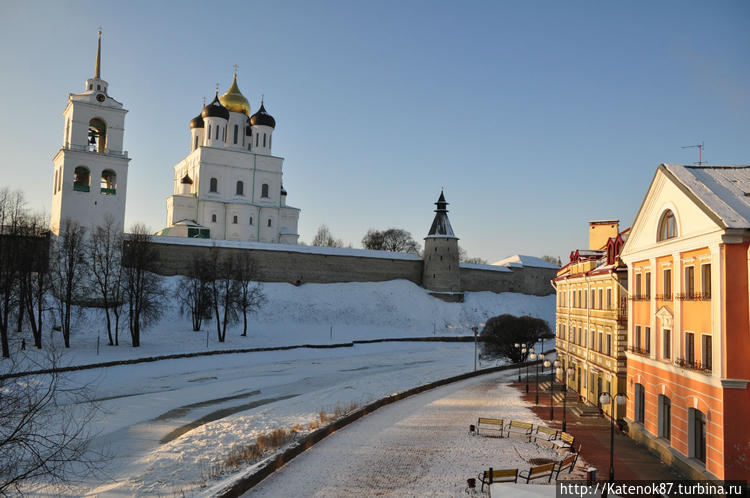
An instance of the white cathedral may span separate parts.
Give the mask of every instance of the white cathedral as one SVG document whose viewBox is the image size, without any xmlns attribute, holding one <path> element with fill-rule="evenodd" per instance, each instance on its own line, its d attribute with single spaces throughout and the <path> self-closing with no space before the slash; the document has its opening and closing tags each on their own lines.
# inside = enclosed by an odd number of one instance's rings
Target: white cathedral
<svg viewBox="0 0 750 498">
<path fill-rule="evenodd" d="M 272 137 L 276 121 L 265 109 L 263 101 L 252 116 L 250 103 L 239 90 L 236 75 L 227 93 L 217 95 L 190 123 L 190 153 L 174 167 L 173 194 L 167 200 L 167 226 L 157 235 L 290 244 L 297 244 L 299 209 L 287 205 L 282 179 L 283 158 L 272 155 Z M 51 216 L 51 229 L 56 235 L 67 218 L 87 227 L 101 225 L 106 218 L 112 220 L 120 232 L 124 226 L 125 201 L 129 158 L 123 149 L 124 121 L 127 110 L 107 93 L 108 83 L 100 78 L 101 56 L 101 30 L 99 36 L 94 77 L 86 80 L 85 92 L 70 95 L 64 114 L 65 124 L 63 146 L 54 159 L 55 170 Z M 101 178 L 99 188 L 91 182 Z"/>
</svg>

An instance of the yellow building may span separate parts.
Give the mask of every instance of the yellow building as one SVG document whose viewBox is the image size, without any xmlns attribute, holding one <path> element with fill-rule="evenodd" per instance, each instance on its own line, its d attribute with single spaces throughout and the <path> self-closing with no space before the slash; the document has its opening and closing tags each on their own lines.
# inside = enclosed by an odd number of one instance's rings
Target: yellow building
<svg viewBox="0 0 750 498">
<path fill-rule="evenodd" d="M 556 349 L 567 385 L 581 396 L 586 402 L 598 406 L 600 393 L 607 392 L 613 395 L 626 392 L 627 300 L 627 267 L 620 260 L 619 255 L 630 230 L 619 232 L 619 223 L 616 219 L 589 222 L 589 249 L 579 249 L 571 253 L 570 262 L 559 270 L 553 283 L 557 290 L 556 335 Z M 619 419 L 625 417 L 625 406 L 617 406 L 615 416 Z M 603 411 L 610 417 L 611 406 L 602 406 Z M 572 374 L 565 373 L 572 366 Z"/>
</svg>

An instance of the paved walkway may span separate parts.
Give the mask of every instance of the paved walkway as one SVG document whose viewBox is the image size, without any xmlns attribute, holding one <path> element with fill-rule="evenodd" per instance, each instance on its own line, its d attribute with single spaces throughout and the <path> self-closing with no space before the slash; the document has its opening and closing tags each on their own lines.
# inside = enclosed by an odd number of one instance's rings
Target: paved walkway
<svg viewBox="0 0 750 498">
<path fill-rule="evenodd" d="M 532 458 L 560 459 L 555 451 L 521 439 L 468 436 L 468 426 L 475 423 L 479 415 L 540 423 L 516 390 L 508 384 L 514 372 L 500 372 L 459 382 L 423 393 L 384 407 L 336 432 L 293 460 L 248 492 L 246 496 L 300 496 L 311 497 L 394 496 L 464 496 L 467 479 L 490 467 L 528 469 Z M 528 485 L 533 488 L 554 493 L 554 486 Z"/>
<path fill-rule="evenodd" d="M 614 474 L 616 480 L 648 480 L 687 479 L 662 462 L 645 448 L 637 444 L 625 434 L 618 431 L 615 426 L 614 447 Z M 566 419 L 567 432 L 575 435 L 577 443 L 582 443 L 582 455 L 588 463 L 597 468 L 597 480 L 607 480 L 609 473 L 610 447 L 610 423 L 607 417 L 578 417 L 570 410 L 575 406 L 584 403 L 568 401 Z M 550 422 L 550 400 L 549 391 L 540 389 L 539 394 L 539 405 L 535 405 L 535 390 L 536 386 L 533 382 L 529 384 L 529 394 L 525 393 L 526 384 L 523 378 L 521 383 L 513 383 L 512 387 L 518 390 L 526 401 L 532 404 L 532 410 L 540 418 L 544 420 L 548 426 L 561 429 L 563 412 L 562 404 L 555 404 L 554 409 L 555 420 Z"/>
</svg>

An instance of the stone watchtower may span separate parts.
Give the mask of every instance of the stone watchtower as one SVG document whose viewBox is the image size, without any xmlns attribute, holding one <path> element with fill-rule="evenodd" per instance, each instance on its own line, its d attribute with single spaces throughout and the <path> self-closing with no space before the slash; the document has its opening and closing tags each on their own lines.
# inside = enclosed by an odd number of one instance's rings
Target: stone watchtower
<svg viewBox="0 0 750 498">
<path fill-rule="evenodd" d="M 429 232 L 425 239 L 425 247 L 423 259 L 423 272 L 422 283 L 424 288 L 439 293 L 461 293 L 459 262 L 458 239 L 454 234 L 448 216 L 447 204 L 442 191 L 436 204 L 436 214 Z"/>
</svg>

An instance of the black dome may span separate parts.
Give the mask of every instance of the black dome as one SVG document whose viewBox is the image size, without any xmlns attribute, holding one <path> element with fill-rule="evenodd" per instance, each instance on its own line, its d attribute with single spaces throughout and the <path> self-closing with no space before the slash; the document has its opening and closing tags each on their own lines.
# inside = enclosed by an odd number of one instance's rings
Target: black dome
<svg viewBox="0 0 750 498">
<path fill-rule="evenodd" d="M 204 122 L 202 117 L 200 114 L 194 118 L 190 121 L 190 129 L 199 128 L 204 128 Z"/>
<path fill-rule="evenodd" d="M 191 179 L 187 173 L 186 173 L 184 177 L 181 180 L 181 184 L 186 184 L 191 185 L 193 184 L 193 180 Z"/>
<path fill-rule="evenodd" d="M 212 102 L 205 107 L 201 113 L 202 118 L 213 117 L 218 117 L 227 120 L 229 119 L 229 110 L 220 103 L 219 99 L 217 94 Z"/>
<path fill-rule="evenodd" d="M 250 117 L 250 122 L 252 126 L 268 126 L 275 129 L 275 119 L 271 115 L 267 113 L 262 102 L 259 110 L 254 114 Z"/>
</svg>

